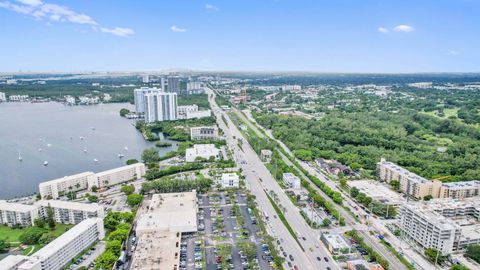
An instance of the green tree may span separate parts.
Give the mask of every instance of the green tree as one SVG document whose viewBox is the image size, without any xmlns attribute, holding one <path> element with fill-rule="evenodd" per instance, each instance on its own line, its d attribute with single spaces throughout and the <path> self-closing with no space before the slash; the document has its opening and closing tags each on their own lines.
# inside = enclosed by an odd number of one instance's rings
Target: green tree
<svg viewBox="0 0 480 270">
<path fill-rule="evenodd" d="M 126 185 L 122 187 L 121 190 L 123 192 L 127 195 L 129 195 L 135 192 L 135 186 L 133 185 Z"/>
<path fill-rule="evenodd" d="M 113 241 L 108 241 L 106 245 L 106 251 L 110 251 L 111 252 L 117 256 L 119 256 L 121 252 L 122 244 L 123 243 L 118 240 L 111 240 Z"/>
<path fill-rule="evenodd" d="M 440 265 L 442 265 L 446 260 L 447 262 L 447 256 L 441 256 L 443 255 L 439 254 L 439 251 L 433 248 L 427 248 L 429 249 L 425 249 L 424 253 L 428 260 L 429 259 L 432 263 L 436 263 L 435 262 Z"/>
<path fill-rule="evenodd" d="M 47 216 L 46 220 L 48 225 L 51 230 L 54 230 L 56 226 L 56 224 L 54 218 L 54 212 L 52 208 L 53 207 L 48 206 L 47 209 Z"/>
<path fill-rule="evenodd" d="M 390 183 L 391 187 L 396 191 L 399 191 L 400 189 L 400 182 L 396 180 L 392 180 Z"/>
<path fill-rule="evenodd" d="M 433 197 L 432 195 L 427 195 L 423 197 L 424 202 L 425 201 L 428 201 L 434 198 Z"/>
<path fill-rule="evenodd" d="M 126 161 L 126 165 L 130 165 L 135 164 L 139 162 L 137 159 L 130 159 Z"/>
<path fill-rule="evenodd" d="M 110 241 L 117 240 L 121 242 L 125 241 L 127 239 L 129 231 L 124 229 L 118 229 L 110 233 L 109 237 L 108 235 L 108 240 Z"/>
<path fill-rule="evenodd" d="M 4 239 L 0 239 L 0 253 L 3 253 L 8 252 L 8 251 L 10 247 L 10 243 L 8 242 Z"/>
<path fill-rule="evenodd" d="M 462 265 L 455 264 L 449 269 L 452 270 L 471 270 L 467 267 Z"/>
<path fill-rule="evenodd" d="M 31 245 L 38 244 L 42 236 L 46 231 L 46 230 L 41 228 L 35 227 L 31 227 L 19 236 L 19 241 L 24 244 Z"/>
<path fill-rule="evenodd" d="M 359 189 L 355 187 L 353 187 L 350 189 L 350 193 L 353 198 L 356 198 L 359 194 Z"/>
<path fill-rule="evenodd" d="M 294 153 L 296 157 L 304 161 L 311 161 L 313 158 L 313 154 L 311 150 L 303 149 L 298 149 L 300 150 L 295 150 Z"/>
<path fill-rule="evenodd" d="M 97 192 L 98 191 L 98 187 L 95 185 L 94 184 L 91 188 L 92 193 L 93 192 Z"/>
<path fill-rule="evenodd" d="M 43 218 L 41 217 L 34 220 L 34 225 L 40 228 L 44 228 L 46 224 L 46 220 Z"/>
<path fill-rule="evenodd" d="M 98 202 L 99 198 L 98 200 L 98 196 L 93 195 L 89 194 L 87 196 L 88 201 L 94 203 Z"/>
<path fill-rule="evenodd" d="M 327 227 L 331 224 L 331 223 L 330 219 L 326 218 L 324 218 L 322 222 L 322 226 Z"/>
<path fill-rule="evenodd" d="M 122 108 L 119 113 L 121 117 L 125 117 L 126 115 L 130 113 L 130 110 L 126 109 L 127 108 Z"/>
<path fill-rule="evenodd" d="M 471 245 L 469 246 L 468 246 L 464 256 L 472 259 L 478 263 L 480 263 L 480 245 Z"/>
<path fill-rule="evenodd" d="M 145 164 L 158 162 L 160 158 L 158 149 L 157 149 L 153 147 L 152 148 L 148 148 L 144 150 L 141 157 Z"/>
<path fill-rule="evenodd" d="M 131 208 L 138 206 L 143 200 L 143 195 L 139 194 L 131 194 L 127 196 L 127 203 Z"/>
<path fill-rule="evenodd" d="M 112 269 L 113 266 L 117 260 L 118 256 L 117 256 L 113 253 L 110 251 L 104 251 L 96 260 L 96 269 Z"/>
</svg>

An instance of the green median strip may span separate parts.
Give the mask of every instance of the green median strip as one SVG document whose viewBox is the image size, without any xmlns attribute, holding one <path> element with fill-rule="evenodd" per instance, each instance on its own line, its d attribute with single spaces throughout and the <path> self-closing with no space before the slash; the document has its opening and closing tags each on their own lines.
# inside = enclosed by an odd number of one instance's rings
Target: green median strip
<svg viewBox="0 0 480 270">
<path fill-rule="evenodd" d="M 299 241 L 297 236 L 292 228 L 281 211 L 280 209 L 270 196 L 265 192 L 276 213 L 277 213 L 278 218 L 280 219 L 287 229 L 292 236 L 296 241 L 303 251 L 305 251 L 303 247 Z"/>
</svg>

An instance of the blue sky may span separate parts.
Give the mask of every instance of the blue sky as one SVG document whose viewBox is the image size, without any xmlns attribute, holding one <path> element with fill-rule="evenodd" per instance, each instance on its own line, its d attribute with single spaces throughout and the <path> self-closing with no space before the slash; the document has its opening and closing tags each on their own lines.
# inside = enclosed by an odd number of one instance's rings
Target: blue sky
<svg viewBox="0 0 480 270">
<path fill-rule="evenodd" d="M 197 0 L 101 0 L 62 1 L 58 0 L 0 0 L 0 71 L 143 71 L 175 68 L 180 69 L 250 71 L 378 72 L 480 72 L 480 1 L 476 0 L 222 0 L 203 1 Z"/>
</svg>

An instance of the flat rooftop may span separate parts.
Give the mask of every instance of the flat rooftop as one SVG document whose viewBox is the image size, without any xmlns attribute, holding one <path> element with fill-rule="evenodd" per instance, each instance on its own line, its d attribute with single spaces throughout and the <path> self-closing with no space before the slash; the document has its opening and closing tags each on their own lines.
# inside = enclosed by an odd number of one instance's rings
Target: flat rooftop
<svg viewBox="0 0 480 270">
<path fill-rule="evenodd" d="M 351 187 L 355 187 L 373 199 L 380 202 L 392 205 L 399 205 L 404 203 L 405 201 L 402 196 L 377 181 L 369 180 L 360 180 L 356 181 L 349 181 L 348 184 Z"/>
<path fill-rule="evenodd" d="M 136 229 L 137 233 L 146 233 L 156 231 L 189 232 L 197 231 L 197 202 L 196 191 L 191 192 L 154 194 L 149 202 L 143 210 L 138 220 Z"/>
<path fill-rule="evenodd" d="M 76 175 L 64 176 L 66 177 L 56 179 L 43 182 L 38 185 L 42 186 L 49 185 L 63 182 L 67 180 L 73 179 L 90 176 L 95 174 L 92 172 L 82 172 L 84 173 L 74 174 Z"/>
<path fill-rule="evenodd" d="M 10 203 L 6 201 L 2 200 L 0 200 L 0 210 L 2 211 L 6 211 L 25 212 L 23 213 L 28 212 L 36 210 L 37 208 L 36 206 L 24 204 L 16 203 Z"/>
<path fill-rule="evenodd" d="M 177 246 L 177 241 L 179 244 L 181 233 L 177 237 L 177 232 L 151 232 L 139 236 L 136 249 L 133 256 L 131 268 L 138 270 L 140 270 L 174 269 L 174 265 L 177 265 L 177 270 L 179 265 L 180 245 Z"/>
<path fill-rule="evenodd" d="M 38 207 L 39 206 L 47 207 L 49 206 L 53 208 L 60 208 L 74 210 L 89 212 L 94 212 L 98 211 L 102 209 L 102 207 L 96 203 L 84 203 L 67 201 L 55 200 L 40 200 L 34 203 L 34 205 Z"/>
<path fill-rule="evenodd" d="M 343 237 L 337 234 L 323 234 L 322 237 L 326 239 L 326 240 L 333 248 L 337 249 L 341 249 L 345 248 L 349 250 L 350 246 L 345 240 Z"/>
</svg>

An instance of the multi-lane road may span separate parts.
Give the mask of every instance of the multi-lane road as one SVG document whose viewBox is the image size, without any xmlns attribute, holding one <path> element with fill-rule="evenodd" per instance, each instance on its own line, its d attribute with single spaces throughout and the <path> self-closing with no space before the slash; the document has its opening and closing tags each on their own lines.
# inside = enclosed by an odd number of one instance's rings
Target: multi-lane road
<svg viewBox="0 0 480 270">
<path fill-rule="evenodd" d="M 329 253 L 319 239 L 320 234 L 309 227 L 301 215 L 297 207 L 292 203 L 279 185 L 261 161 L 258 156 L 226 113 L 219 108 L 214 99 L 215 93 L 209 89 L 207 91 L 211 107 L 217 119 L 218 124 L 225 134 L 228 146 L 234 154 L 234 157 L 238 165 L 242 170 L 246 178 L 247 185 L 254 196 L 261 210 L 270 217 L 267 222 L 267 226 L 272 234 L 276 239 L 280 240 L 280 244 L 288 254 L 293 256 L 293 260 L 291 263 L 301 269 L 340 269 Z M 276 217 L 276 213 L 267 196 L 269 192 L 274 192 L 278 200 L 277 204 L 282 206 L 285 210 L 283 214 L 297 235 L 299 244 L 289 232 L 283 223 Z M 238 139 L 242 137 L 242 146 L 238 148 Z M 225 125 L 224 118 L 229 126 Z M 287 256 L 286 261 L 290 260 Z M 287 264 L 284 265 L 288 269 Z"/>
</svg>

